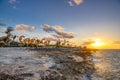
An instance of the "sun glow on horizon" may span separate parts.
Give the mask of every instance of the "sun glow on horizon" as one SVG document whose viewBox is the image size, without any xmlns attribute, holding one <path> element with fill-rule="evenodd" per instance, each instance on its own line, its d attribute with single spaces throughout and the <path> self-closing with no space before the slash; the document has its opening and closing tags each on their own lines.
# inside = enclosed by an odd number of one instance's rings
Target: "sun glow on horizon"
<svg viewBox="0 0 120 80">
<path fill-rule="evenodd" d="M 94 43 L 90 44 L 94 47 L 102 47 L 104 44 L 105 43 L 100 40 L 102 39 L 96 39 L 95 38 Z"/>
</svg>

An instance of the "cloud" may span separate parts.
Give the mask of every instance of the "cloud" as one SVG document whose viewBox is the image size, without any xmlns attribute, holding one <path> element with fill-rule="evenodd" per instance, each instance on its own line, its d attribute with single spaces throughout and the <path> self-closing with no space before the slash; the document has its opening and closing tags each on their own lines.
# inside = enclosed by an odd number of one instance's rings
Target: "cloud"
<svg viewBox="0 0 120 80">
<path fill-rule="evenodd" d="M 4 21 L 2 20 L 4 19 L 0 18 L 0 26 L 6 26 L 6 24 L 2 22 Z"/>
<path fill-rule="evenodd" d="M 81 44 L 86 46 L 91 44 L 95 42 L 96 41 L 90 40 L 88 40 L 84 42 Z"/>
<path fill-rule="evenodd" d="M 0 27 L 0 33 L 4 33 L 5 32 L 7 28 L 5 27 Z"/>
<path fill-rule="evenodd" d="M 58 39 L 54 37 L 49 37 L 51 36 L 47 37 L 43 37 L 42 39 L 46 40 L 57 41 L 58 41 Z"/>
<path fill-rule="evenodd" d="M 6 24 L 2 23 L 0 23 L 0 26 L 6 26 Z"/>
<path fill-rule="evenodd" d="M 57 38 L 64 38 L 62 36 L 53 34 L 51 35 Z"/>
<path fill-rule="evenodd" d="M 10 7 L 14 8 L 12 9 L 17 9 L 17 5 L 19 3 L 21 2 L 17 0 L 8 0 L 8 2 L 10 5 Z M 16 3 L 17 3 L 17 4 L 16 4 Z"/>
<path fill-rule="evenodd" d="M 13 31 L 14 30 L 13 27 L 7 27 L 7 31 L 6 29 L 5 33 L 9 33 Z"/>
<path fill-rule="evenodd" d="M 17 0 L 9 0 L 8 2 L 11 4 L 13 4 L 17 2 Z"/>
<path fill-rule="evenodd" d="M 16 6 L 11 7 L 14 9 L 17 9 Z"/>
<path fill-rule="evenodd" d="M 18 32 L 22 33 L 26 31 L 31 31 L 35 30 L 35 27 L 34 26 L 30 26 L 25 24 L 18 24 L 20 25 L 16 25 L 15 27 Z"/>
<path fill-rule="evenodd" d="M 82 3 L 84 1 L 82 0 L 73 0 L 76 5 L 78 5 Z"/>
<path fill-rule="evenodd" d="M 69 0 L 68 2 L 69 6 L 79 5 L 84 2 L 83 1 L 83 0 Z"/>
<path fill-rule="evenodd" d="M 74 6 L 73 2 L 72 1 L 68 1 L 69 6 Z"/>
<path fill-rule="evenodd" d="M 54 26 L 52 27 L 46 24 L 43 25 L 43 30 L 49 33 L 52 33 L 52 37 L 53 36 L 57 38 L 74 38 L 74 33 L 72 32 L 68 32 L 64 31 L 64 29 L 60 26 Z"/>
</svg>

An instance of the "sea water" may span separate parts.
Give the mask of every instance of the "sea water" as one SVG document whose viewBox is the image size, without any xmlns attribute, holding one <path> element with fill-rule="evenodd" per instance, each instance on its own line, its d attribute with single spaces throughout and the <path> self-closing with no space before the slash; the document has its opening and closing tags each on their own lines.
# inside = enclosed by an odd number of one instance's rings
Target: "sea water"
<svg viewBox="0 0 120 80">
<path fill-rule="evenodd" d="M 92 76 L 92 80 L 120 80 L 120 50 L 119 49 L 115 50 L 116 49 L 112 50 L 114 49 L 111 49 L 107 50 L 100 50 L 95 53 L 94 53 L 92 57 L 93 57 L 93 60 L 95 64 L 95 71 Z"/>
</svg>

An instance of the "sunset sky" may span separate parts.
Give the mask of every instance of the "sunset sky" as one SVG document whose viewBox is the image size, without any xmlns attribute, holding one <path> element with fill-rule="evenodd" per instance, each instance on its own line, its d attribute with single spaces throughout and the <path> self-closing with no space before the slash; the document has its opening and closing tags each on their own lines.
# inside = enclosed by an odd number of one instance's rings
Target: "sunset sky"
<svg viewBox="0 0 120 80">
<path fill-rule="evenodd" d="M 77 45 L 85 45 L 97 42 L 97 41 L 104 45 L 100 46 L 95 46 L 99 48 L 116 49 L 120 49 L 120 0 L 0 0 L 0 36 L 4 36 L 4 31 L 7 26 L 11 26 L 15 29 L 14 30 L 13 34 L 20 36 L 20 35 L 24 35 L 28 37 L 36 37 L 40 38 L 45 37 L 50 37 L 55 38 L 57 37 L 66 38 L 71 41 Z M 2 24 L 6 24 L 7 25 L 2 25 Z"/>
</svg>

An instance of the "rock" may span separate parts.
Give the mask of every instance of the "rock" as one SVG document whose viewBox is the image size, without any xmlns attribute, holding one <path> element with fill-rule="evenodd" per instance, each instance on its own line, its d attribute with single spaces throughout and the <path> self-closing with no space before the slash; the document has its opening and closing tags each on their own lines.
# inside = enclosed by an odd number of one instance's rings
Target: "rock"
<svg viewBox="0 0 120 80">
<path fill-rule="evenodd" d="M 73 55 L 74 56 L 69 56 L 69 58 L 70 58 L 77 62 L 81 62 L 85 60 L 83 58 L 79 56 Z"/>
<path fill-rule="evenodd" d="M 32 73 L 23 73 L 21 74 L 20 75 L 20 76 L 27 77 L 33 77 L 35 75 Z"/>
<path fill-rule="evenodd" d="M 19 66 L 19 68 L 24 68 L 24 66 Z"/>
</svg>

